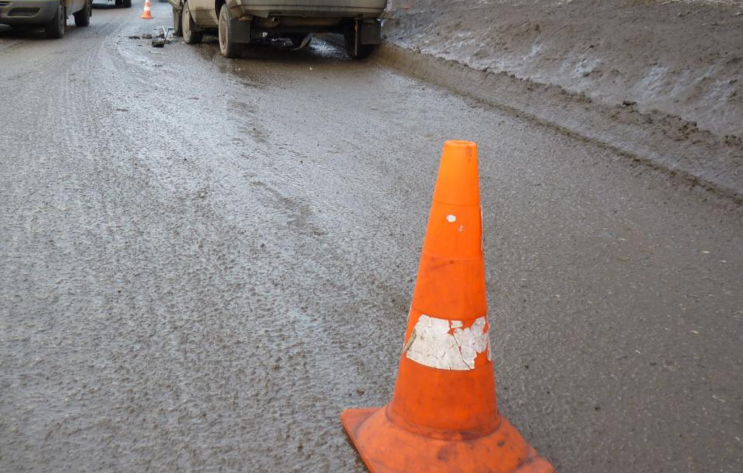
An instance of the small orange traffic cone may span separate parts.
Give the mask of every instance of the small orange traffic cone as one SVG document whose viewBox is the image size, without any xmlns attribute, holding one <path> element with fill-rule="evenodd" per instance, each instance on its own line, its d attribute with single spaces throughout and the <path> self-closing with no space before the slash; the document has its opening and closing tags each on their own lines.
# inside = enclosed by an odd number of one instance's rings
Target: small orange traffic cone
<svg viewBox="0 0 743 473">
<path fill-rule="evenodd" d="M 145 2 L 143 12 L 141 16 L 140 15 L 140 19 L 144 19 L 148 20 L 153 18 L 151 14 L 151 7 L 150 0 L 145 0 Z"/>
<path fill-rule="evenodd" d="M 367 467 L 372 473 L 483 473 L 554 473 L 554 468 L 531 447 L 520 434 L 498 411 L 489 345 L 477 154 L 477 144 L 464 141 L 446 141 L 444 148 L 425 239 L 394 393 L 391 402 L 383 408 L 345 410 L 341 415 L 342 424 Z"/>
</svg>

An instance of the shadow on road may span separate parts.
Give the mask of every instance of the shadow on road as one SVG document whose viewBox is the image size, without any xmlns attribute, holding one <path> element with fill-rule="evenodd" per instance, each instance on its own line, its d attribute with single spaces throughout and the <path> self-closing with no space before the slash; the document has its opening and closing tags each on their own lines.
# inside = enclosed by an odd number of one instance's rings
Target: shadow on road
<svg viewBox="0 0 743 473">
<path fill-rule="evenodd" d="M 295 64 L 304 64 L 309 66 L 350 60 L 344 51 L 327 42 L 316 39 L 308 46 L 297 51 L 288 40 L 280 39 L 268 39 L 248 45 L 244 49 L 240 58 L 234 59 L 225 59 L 219 53 L 217 36 L 205 36 L 203 45 L 196 47 L 197 51 L 205 60 L 216 61 L 224 61 L 228 69 L 245 67 L 248 61 L 264 61 L 274 63 Z"/>
</svg>

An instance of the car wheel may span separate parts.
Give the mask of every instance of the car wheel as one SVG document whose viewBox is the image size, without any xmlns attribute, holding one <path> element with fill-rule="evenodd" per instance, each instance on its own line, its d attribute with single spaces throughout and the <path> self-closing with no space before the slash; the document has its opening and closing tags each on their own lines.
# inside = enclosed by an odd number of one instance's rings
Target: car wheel
<svg viewBox="0 0 743 473">
<path fill-rule="evenodd" d="M 132 4 L 132 0 L 123 0 L 123 7 L 126 8 L 131 8 Z"/>
<path fill-rule="evenodd" d="M 305 39 L 308 35 L 306 34 L 292 34 L 288 36 L 293 46 L 296 48 L 300 47 Z"/>
<path fill-rule="evenodd" d="M 355 59 L 362 59 L 366 58 L 372 54 L 377 47 L 374 45 L 362 45 L 360 44 L 356 47 L 355 43 L 356 35 L 355 31 L 349 30 L 344 34 L 345 44 L 345 48 L 347 53 L 350 58 Z"/>
<path fill-rule="evenodd" d="M 117 7 L 121 7 L 123 4 L 123 0 L 115 0 L 115 6 Z"/>
<path fill-rule="evenodd" d="M 74 19 L 76 27 L 87 27 L 90 23 L 90 19 L 92 11 L 92 0 L 88 0 L 84 8 L 74 14 Z"/>
<path fill-rule="evenodd" d="M 198 44 L 202 42 L 203 37 L 203 33 L 199 31 L 195 31 L 196 26 L 191 16 L 188 2 L 183 4 L 182 17 L 182 32 L 185 44 Z"/>
<path fill-rule="evenodd" d="M 228 5 L 224 4 L 220 9 L 218 29 L 218 36 L 221 55 L 227 58 L 235 58 L 240 56 L 242 49 L 242 45 L 234 42 L 234 36 L 231 23 L 231 16 Z"/>
<path fill-rule="evenodd" d="M 65 8 L 61 0 L 54 15 L 54 17 L 44 26 L 46 38 L 57 39 L 63 37 L 65 32 L 66 20 Z"/>
<path fill-rule="evenodd" d="M 182 27 L 182 23 L 181 12 L 173 8 L 172 12 L 173 18 L 173 34 L 178 37 L 183 36 Z"/>
</svg>

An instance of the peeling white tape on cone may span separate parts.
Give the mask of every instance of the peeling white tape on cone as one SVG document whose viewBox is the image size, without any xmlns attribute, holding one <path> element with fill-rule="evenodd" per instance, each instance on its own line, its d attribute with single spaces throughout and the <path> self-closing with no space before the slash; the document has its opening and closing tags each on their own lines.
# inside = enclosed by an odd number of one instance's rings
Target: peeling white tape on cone
<svg viewBox="0 0 743 473">
<path fill-rule="evenodd" d="M 437 369 L 465 371 L 475 369 L 475 360 L 478 354 L 486 352 L 490 360 L 488 331 L 486 330 L 487 320 L 485 316 L 476 319 L 470 327 L 463 328 L 463 321 L 438 319 L 421 314 L 405 347 L 405 353 L 407 358 L 420 364 Z"/>
</svg>

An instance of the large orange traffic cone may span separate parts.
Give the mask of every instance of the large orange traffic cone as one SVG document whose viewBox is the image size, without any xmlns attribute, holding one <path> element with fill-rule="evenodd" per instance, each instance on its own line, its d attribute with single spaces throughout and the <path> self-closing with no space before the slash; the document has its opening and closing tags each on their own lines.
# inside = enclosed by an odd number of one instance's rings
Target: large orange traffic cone
<svg viewBox="0 0 743 473">
<path fill-rule="evenodd" d="M 145 2 L 143 12 L 141 16 L 140 15 L 140 19 L 153 19 L 152 15 L 151 14 L 151 7 L 150 0 L 145 0 Z"/>
<path fill-rule="evenodd" d="M 554 473 L 552 465 L 535 451 L 497 409 L 494 375 L 489 346 L 477 154 L 477 144 L 464 141 L 446 141 L 444 148 L 425 239 L 393 398 L 387 406 L 380 408 L 345 410 L 341 415 L 342 424 L 369 470 L 374 473 Z"/>
</svg>

